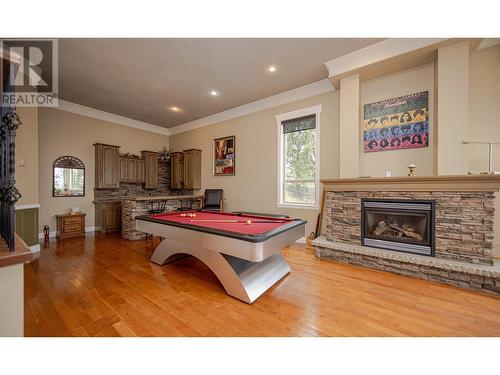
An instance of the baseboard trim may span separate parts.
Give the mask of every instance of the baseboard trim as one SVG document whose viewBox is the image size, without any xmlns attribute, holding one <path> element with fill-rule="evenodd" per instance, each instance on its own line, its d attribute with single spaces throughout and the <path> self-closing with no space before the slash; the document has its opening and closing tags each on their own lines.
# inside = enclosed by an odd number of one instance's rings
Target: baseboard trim
<svg viewBox="0 0 500 375">
<path fill-rule="evenodd" d="M 298 243 L 305 244 L 306 244 L 306 238 L 305 236 L 301 238 L 294 242 Z"/>
<path fill-rule="evenodd" d="M 28 248 L 32 251 L 30 252 L 36 253 L 40 252 L 40 244 L 36 244 L 31 246 Z"/>
<path fill-rule="evenodd" d="M 91 232 L 95 232 L 96 231 L 96 227 L 94 226 L 90 226 L 85 228 L 85 232 L 87 233 Z M 49 238 L 55 238 L 57 233 L 57 231 L 50 231 L 49 236 Z M 38 235 L 39 240 L 44 238 L 44 234 L 45 233 L 41 232 Z"/>
</svg>

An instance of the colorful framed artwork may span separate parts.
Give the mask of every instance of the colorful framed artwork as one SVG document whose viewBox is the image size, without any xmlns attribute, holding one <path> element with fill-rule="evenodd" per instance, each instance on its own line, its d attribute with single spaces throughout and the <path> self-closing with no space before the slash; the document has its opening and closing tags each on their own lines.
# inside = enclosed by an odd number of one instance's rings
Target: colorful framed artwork
<svg viewBox="0 0 500 375">
<path fill-rule="evenodd" d="M 235 176 L 235 136 L 230 136 L 228 137 L 214 139 L 213 147 L 214 157 L 214 167 L 213 165 L 214 176 Z"/>
<path fill-rule="evenodd" d="M 383 151 L 427 147 L 429 143 L 429 124 L 428 101 L 428 93 L 427 91 L 364 105 L 364 153 Z"/>
</svg>

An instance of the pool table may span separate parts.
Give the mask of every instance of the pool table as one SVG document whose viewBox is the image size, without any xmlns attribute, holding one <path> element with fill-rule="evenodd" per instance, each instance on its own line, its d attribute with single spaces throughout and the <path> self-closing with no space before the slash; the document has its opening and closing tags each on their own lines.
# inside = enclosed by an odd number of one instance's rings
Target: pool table
<svg viewBox="0 0 500 375">
<path fill-rule="evenodd" d="M 200 210 L 196 211 L 177 211 L 154 215 L 136 217 L 136 228 L 140 231 L 165 238 L 158 246 L 151 257 L 152 262 L 161 265 L 174 261 L 184 254 L 192 255 L 206 264 L 218 278 L 228 294 L 249 304 L 253 302 L 269 288 L 291 271 L 290 267 L 281 254 L 280 251 L 305 235 L 305 220 L 283 217 L 269 216 L 262 214 L 230 213 Z"/>
</svg>

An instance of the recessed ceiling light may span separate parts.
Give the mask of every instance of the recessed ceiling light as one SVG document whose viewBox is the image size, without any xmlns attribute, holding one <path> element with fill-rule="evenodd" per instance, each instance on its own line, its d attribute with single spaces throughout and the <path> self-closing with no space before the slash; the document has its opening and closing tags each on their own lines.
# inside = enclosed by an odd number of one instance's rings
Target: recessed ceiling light
<svg viewBox="0 0 500 375">
<path fill-rule="evenodd" d="M 273 65 L 272 65 L 267 68 L 268 72 L 273 73 L 277 70 L 277 67 Z"/>
<path fill-rule="evenodd" d="M 212 90 L 211 92 L 210 90 L 210 95 L 213 96 L 217 96 L 218 94 L 218 92 L 214 90 Z"/>
<path fill-rule="evenodd" d="M 175 112 L 180 112 L 180 108 L 175 106 L 171 106 L 170 108 L 169 106 L 169 110 Z"/>
</svg>

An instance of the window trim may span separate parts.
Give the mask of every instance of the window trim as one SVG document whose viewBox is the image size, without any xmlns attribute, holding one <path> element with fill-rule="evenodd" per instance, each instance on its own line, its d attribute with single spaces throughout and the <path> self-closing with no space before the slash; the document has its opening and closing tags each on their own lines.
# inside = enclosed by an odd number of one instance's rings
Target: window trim
<svg viewBox="0 0 500 375">
<path fill-rule="evenodd" d="M 322 108 L 321 104 L 285 113 L 276 115 L 275 117 L 277 124 L 278 175 L 277 194 L 277 202 L 276 207 L 281 208 L 308 209 L 316 210 L 319 209 L 320 191 L 319 177 L 320 171 L 320 116 Z M 284 181 L 284 168 L 283 163 L 284 159 L 283 148 L 284 148 L 283 141 L 282 122 L 288 120 L 306 116 L 313 114 L 316 115 L 316 139 L 317 141 L 315 150 L 316 166 L 316 177 L 315 182 L 316 186 L 315 193 L 315 202 L 311 204 L 299 203 L 300 204 L 286 203 L 283 201 L 284 195 L 283 189 Z"/>
</svg>

